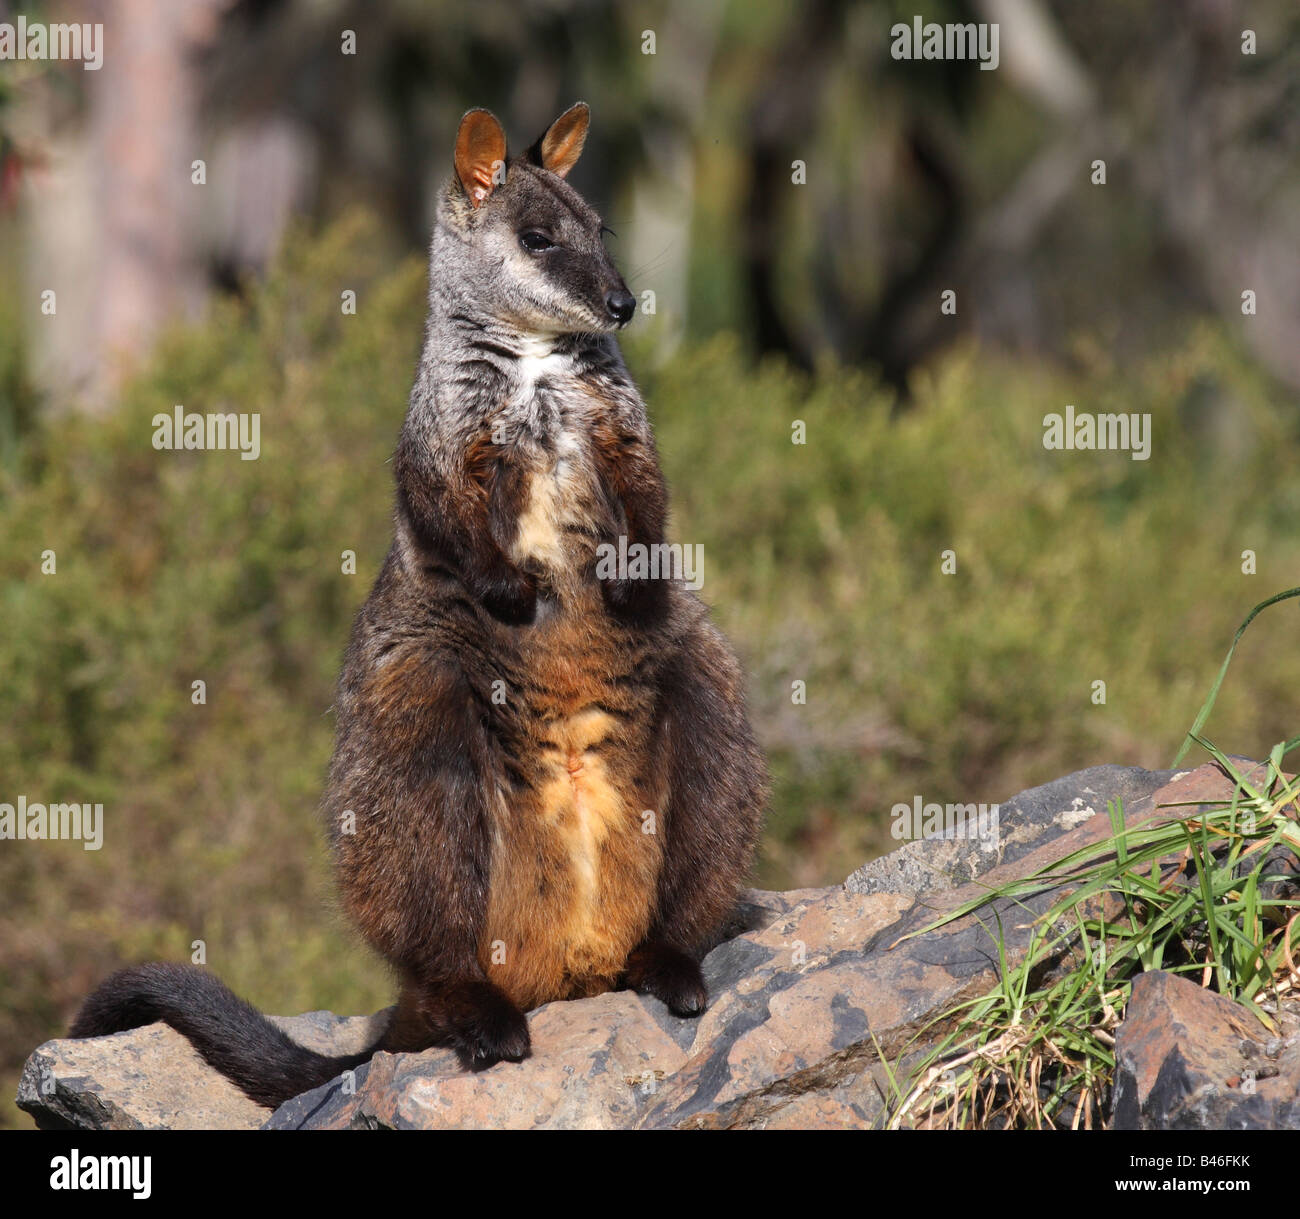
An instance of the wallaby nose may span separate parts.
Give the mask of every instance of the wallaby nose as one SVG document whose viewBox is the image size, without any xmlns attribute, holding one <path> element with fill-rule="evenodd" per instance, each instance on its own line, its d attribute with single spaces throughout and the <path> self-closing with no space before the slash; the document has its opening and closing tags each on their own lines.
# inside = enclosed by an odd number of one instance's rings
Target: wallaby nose
<svg viewBox="0 0 1300 1219">
<path fill-rule="evenodd" d="M 607 293 L 604 299 L 606 308 L 611 317 L 621 326 L 627 323 L 633 315 L 636 303 L 635 297 L 624 287 Z"/>
</svg>

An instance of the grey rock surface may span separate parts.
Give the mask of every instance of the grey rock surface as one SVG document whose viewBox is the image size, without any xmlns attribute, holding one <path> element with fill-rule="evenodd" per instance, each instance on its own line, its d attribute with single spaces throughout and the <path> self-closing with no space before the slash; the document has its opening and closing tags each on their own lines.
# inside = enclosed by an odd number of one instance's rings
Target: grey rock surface
<svg viewBox="0 0 1300 1219">
<path fill-rule="evenodd" d="M 919 896 L 970 882 L 1000 864 L 1014 863 L 1035 848 L 1047 844 L 1098 813 L 1105 814 L 1109 800 L 1121 799 L 1126 807 L 1143 799 L 1183 772 L 1146 770 L 1115 765 L 1101 765 L 1087 768 L 1019 794 L 999 805 L 999 834 L 994 845 L 966 839 L 931 838 L 907 842 L 891 853 L 861 866 L 844 882 L 850 891 L 865 893 L 890 892 Z"/>
<path fill-rule="evenodd" d="M 209 1127 L 285 1129 L 461 1128 L 506 1129 L 861 1128 L 883 1125 L 888 1091 L 886 1066 L 921 1047 L 934 1017 L 991 986 L 1000 952 L 988 929 L 999 915 L 1011 964 L 1026 952 L 1032 914 L 1055 900 L 1050 892 L 1026 902 L 995 902 L 937 929 L 927 929 L 938 917 L 1111 834 L 1105 802 L 1120 797 L 1128 823 L 1192 814 L 1202 801 L 1227 800 L 1232 786 L 1216 768 L 1173 773 L 1098 766 L 1017 796 L 1001 805 L 999 840 L 989 852 L 974 842 L 922 841 L 856 871 L 847 885 L 780 893 L 748 891 L 704 965 L 712 1005 L 698 1020 L 678 1020 L 659 1001 L 623 992 L 543 1006 L 529 1014 L 534 1054 L 524 1062 L 466 1074 L 448 1051 L 375 1056 L 365 1065 L 270 1112 L 254 1104 L 208 1067 L 178 1034 L 159 1024 L 94 1041 L 51 1041 L 34 1051 L 23 1077 L 18 1101 L 42 1126 L 79 1129 Z M 1123 1119 L 1143 1122 L 1175 1121 L 1171 1079 L 1189 1075 L 1189 1050 L 1157 1046 L 1140 1061 L 1129 1051 Z M 290 1035 L 322 1053 L 355 1053 L 377 1040 L 387 1014 L 347 1019 L 319 1012 L 280 1021 Z M 1291 1121 L 1282 1101 L 1269 1110 L 1236 1109 L 1262 1124 Z"/>
<path fill-rule="evenodd" d="M 1282 1013 L 1278 1033 L 1271 1032 L 1247 1009 L 1186 979 L 1159 970 L 1136 977 L 1131 999 L 1117 1034 L 1112 1126 L 1116 1129 L 1300 1129 L 1300 1022 L 1293 1013 Z"/>
</svg>

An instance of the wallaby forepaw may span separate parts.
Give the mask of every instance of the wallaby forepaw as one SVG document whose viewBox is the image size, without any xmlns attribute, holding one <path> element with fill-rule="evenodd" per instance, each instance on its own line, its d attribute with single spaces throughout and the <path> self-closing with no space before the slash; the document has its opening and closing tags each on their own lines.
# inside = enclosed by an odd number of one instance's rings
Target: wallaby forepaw
<svg viewBox="0 0 1300 1219">
<path fill-rule="evenodd" d="M 482 602 L 493 616 L 510 625 L 528 625 L 533 621 L 536 612 L 537 580 L 532 574 L 514 569 L 509 569 L 500 573 L 479 591 Z"/>
<path fill-rule="evenodd" d="M 607 579 L 602 581 L 602 589 L 606 605 L 615 616 L 626 621 L 644 623 L 654 622 L 661 618 L 667 609 L 668 599 L 667 583 L 663 580 L 645 579 Z"/>
</svg>

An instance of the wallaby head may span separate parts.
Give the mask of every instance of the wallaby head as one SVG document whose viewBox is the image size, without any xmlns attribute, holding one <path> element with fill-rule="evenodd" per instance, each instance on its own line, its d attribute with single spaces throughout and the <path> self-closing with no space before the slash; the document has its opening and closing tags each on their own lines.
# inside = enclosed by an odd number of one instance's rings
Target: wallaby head
<svg viewBox="0 0 1300 1219">
<path fill-rule="evenodd" d="M 488 110 L 472 109 L 461 120 L 456 143 L 453 178 L 441 199 L 433 262 L 457 277 L 462 290 L 453 294 L 484 319 L 542 337 L 620 330 L 631 319 L 636 303 L 602 243 L 602 217 L 564 180 L 581 153 L 590 120 L 589 107 L 580 102 L 561 115 L 524 154 L 508 158 L 505 131 Z"/>
</svg>

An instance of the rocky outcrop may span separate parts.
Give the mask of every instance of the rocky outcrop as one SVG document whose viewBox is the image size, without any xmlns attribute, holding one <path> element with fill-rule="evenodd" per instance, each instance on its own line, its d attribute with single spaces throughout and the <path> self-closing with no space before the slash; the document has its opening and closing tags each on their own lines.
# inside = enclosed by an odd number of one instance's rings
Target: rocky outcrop
<svg viewBox="0 0 1300 1219">
<path fill-rule="evenodd" d="M 255 1129 L 266 1123 L 269 1113 L 205 1063 L 185 1038 L 166 1025 L 156 1024 L 130 1032 L 91 1040 L 54 1040 L 39 1047 L 26 1062 L 18 1088 L 18 1102 L 43 1129 Z M 375 1041 L 383 1029 L 387 1013 L 346 1019 L 327 1012 L 316 1012 L 294 1017 L 270 1017 L 299 1043 L 325 1054 L 358 1053 Z"/>
<path fill-rule="evenodd" d="M 1137 815 L 1139 803 L 1180 773 L 1105 765 L 1091 767 L 1022 793 L 999 805 L 997 846 L 961 837 L 913 839 L 889 854 L 869 862 L 849 876 L 844 887 L 861 893 L 890 892 L 908 894 L 919 898 L 973 881 L 996 866 L 1014 864 L 1029 854 L 1106 811 L 1108 801 L 1120 800 L 1131 816 Z"/>
<path fill-rule="evenodd" d="M 1294 1013 L 1281 1011 L 1277 1033 L 1271 1033 L 1247 1009 L 1192 982 L 1160 970 L 1136 977 L 1125 1018 L 1117 1032 L 1113 1127 L 1120 1129 L 1300 1129 L 1300 1021 Z"/>
<path fill-rule="evenodd" d="M 1195 801 L 1226 799 L 1232 787 L 1217 768 L 1176 773 L 1098 766 L 1021 794 L 1000 807 L 997 838 L 984 841 L 944 838 L 913 842 L 855 872 L 843 886 L 780 893 L 748 892 L 727 935 L 704 962 L 713 1004 L 698 1021 L 675 1019 L 658 1001 L 623 992 L 545 1006 L 529 1014 L 534 1055 L 522 1064 L 501 1064 L 475 1075 L 462 1071 L 449 1051 L 374 1056 L 368 1064 L 269 1113 L 210 1070 L 179 1035 L 160 1025 L 95 1041 L 51 1041 L 34 1052 L 23 1075 L 18 1102 L 43 1126 L 90 1128 L 210 1127 L 317 1128 L 848 1128 L 881 1124 L 887 1093 L 886 1061 L 916 1049 L 920 1031 L 950 1006 L 987 988 L 999 956 L 986 928 L 999 913 L 1012 962 L 1027 949 L 1029 912 L 1048 908 L 1051 893 L 1024 903 L 999 903 L 923 936 L 899 940 L 974 897 L 1110 834 L 1106 801 L 1122 797 L 1128 822 L 1192 812 Z M 385 1015 L 350 1019 L 314 1013 L 279 1021 L 291 1035 L 323 1053 L 353 1053 L 374 1040 Z M 1129 1054 L 1123 1119 L 1156 1114 L 1168 1089 L 1152 1088 L 1170 1058 L 1168 1021 L 1164 1041 Z M 1135 1030 L 1124 1034 L 1131 1047 L 1144 1046 Z"/>
</svg>

